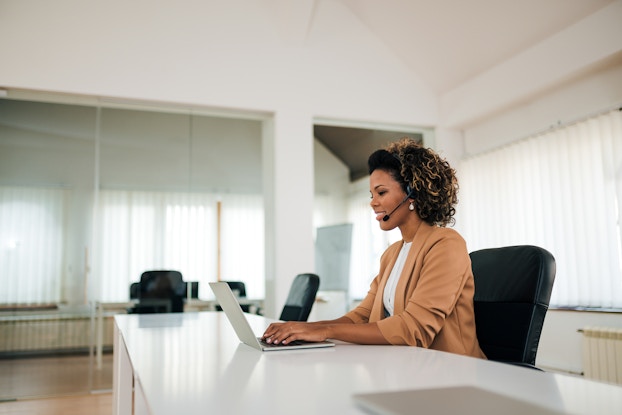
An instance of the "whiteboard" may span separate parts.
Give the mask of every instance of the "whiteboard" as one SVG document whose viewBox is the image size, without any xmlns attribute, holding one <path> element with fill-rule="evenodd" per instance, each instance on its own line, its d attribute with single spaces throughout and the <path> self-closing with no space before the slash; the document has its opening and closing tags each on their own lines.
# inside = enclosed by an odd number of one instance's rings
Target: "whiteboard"
<svg viewBox="0 0 622 415">
<path fill-rule="evenodd" d="M 353 225 L 349 223 L 345 224 L 321 227 L 317 229 L 315 248 L 315 265 L 316 273 L 320 278 L 320 285 L 319 290 L 324 291 L 348 291 L 349 287 L 350 266 L 352 230 Z"/>
</svg>

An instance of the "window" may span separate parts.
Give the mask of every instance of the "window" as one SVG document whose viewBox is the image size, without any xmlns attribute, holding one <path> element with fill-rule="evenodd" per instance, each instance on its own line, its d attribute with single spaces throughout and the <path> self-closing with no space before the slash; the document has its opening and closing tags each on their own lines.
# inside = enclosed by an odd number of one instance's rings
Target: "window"
<svg viewBox="0 0 622 415">
<path fill-rule="evenodd" d="M 471 250 L 507 245 L 526 244 L 538 245 L 550 251 L 556 259 L 557 268 L 555 284 L 551 300 L 551 306 L 579 307 L 622 308 L 622 285 L 620 223 L 622 203 L 622 112 L 616 110 L 581 122 L 531 137 L 496 150 L 469 158 L 461 164 L 459 172 L 461 187 L 459 210 L 462 232 Z"/>
<path fill-rule="evenodd" d="M 69 190 L 48 188 L 9 187 L 3 186 L 0 190 L 0 263 L 0 287 L 0 303 L 53 303 L 61 301 L 63 275 L 64 241 L 64 214 Z"/>
<path fill-rule="evenodd" d="M 261 150 L 263 123 L 254 116 L 247 119 L 210 116 L 196 109 L 149 107 L 142 104 L 123 103 L 122 108 L 99 106 L 98 99 L 76 99 L 85 105 L 63 104 L 65 100 L 74 102 L 74 97 L 52 97 L 57 103 L 6 99 L 0 100 L 0 259 L 1 277 L 0 304 L 56 303 L 69 309 L 79 309 L 93 301 L 128 301 L 130 282 L 137 281 L 144 270 L 156 268 L 179 268 L 187 281 L 200 281 L 200 296 L 212 297 L 207 282 L 218 278 L 218 248 L 220 252 L 220 271 L 222 279 L 237 279 L 247 282 L 248 296 L 264 297 L 264 246 Z M 220 227 L 220 246 L 217 245 L 218 223 Z"/>
<path fill-rule="evenodd" d="M 246 283 L 248 296 L 260 298 L 264 295 L 264 262 L 263 201 L 261 196 L 231 195 L 218 197 L 211 194 L 195 193 L 121 191 L 101 191 L 99 195 L 99 225 L 96 237 L 98 250 L 96 270 L 100 280 L 98 297 L 103 301 L 127 301 L 130 283 L 138 281 L 143 271 L 153 269 L 171 269 L 180 271 L 185 281 L 200 281 L 200 297 L 210 297 L 210 292 L 206 283 L 217 280 L 219 259 L 221 266 L 221 278 L 225 280 L 239 280 Z M 221 224 L 221 245 L 218 238 L 219 220 Z"/>
</svg>

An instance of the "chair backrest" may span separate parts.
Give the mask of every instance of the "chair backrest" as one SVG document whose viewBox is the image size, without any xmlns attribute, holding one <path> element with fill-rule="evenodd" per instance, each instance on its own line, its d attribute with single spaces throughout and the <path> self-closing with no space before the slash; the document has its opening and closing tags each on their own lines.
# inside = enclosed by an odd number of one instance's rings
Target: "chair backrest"
<svg viewBox="0 0 622 415">
<path fill-rule="evenodd" d="M 482 350 L 490 360 L 534 366 L 535 362 L 539 341 L 553 286 L 556 271 L 555 260 L 552 254 L 543 248 L 529 245 L 522 245 L 479 250 L 470 253 L 475 284 L 474 304 L 477 335 Z"/>
<path fill-rule="evenodd" d="M 184 299 L 186 296 L 186 285 L 183 281 L 182 275 L 179 271 L 167 270 L 153 270 L 144 272 L 141 276 L 138 309 L 141 304 L 148 305 L 156 300 L 168 300 L 171 306 L 165 309 L 171 312 L 183 312 Z M 148 312 L 143 306 L 144 312 Z"/>
<path fill-rule="evenodd" d="M 184 282 L 184 293 L 185 298 L 188 298 L 188 294 L 190 294 L 189 298 L 194 299 L 198 299 L 199 285 L 199 281 L 190 281 L 188 282 Z M 129 296 L 130 300 L 138 299 L 140 295 L 140 282 L 134 282 L 130 284 Z M 188 285 L 190 286 L 189 293 L 188 292 Z"/>
<path fill-rule="evenodd" d="M 138 299 L 140 294 L 140 284 L 139 282 L 135 282 L 130 284 L 129 296 L 131 300 L 134 299 Z"/>
<path fill-rule="evenodd" d="M 307 321 L 309 315 L 317 294 L 320 282 L 319 276 L 315 274 L 306 273 L 297 275 L 291 285 L 290 290 L 280 317 L 281 321 Z"/>
<path fill-rule="evenodd" d="M 245 283 L 241 281 L 222 281 L 227 283 L 235 295 L 240 298 L 244 298 L 247 296 L 245 287 Z M 250 312 L 250 305 L 246 304 L 240 304 L 240 306 L 244 312 Z M 223 311 L 219 304 L 215 307 L 217 311 Z"/>
</svg>

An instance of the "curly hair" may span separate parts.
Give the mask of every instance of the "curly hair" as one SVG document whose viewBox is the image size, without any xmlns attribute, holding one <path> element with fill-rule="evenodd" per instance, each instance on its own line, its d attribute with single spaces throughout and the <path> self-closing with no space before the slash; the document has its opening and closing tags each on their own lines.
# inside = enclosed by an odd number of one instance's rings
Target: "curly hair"
<svg viewBox="0 0 622 415">
<path fill-rule="evenodd" d="M 455 224 L 455 205 L 459 202 L 457 197 L 459 186 L 455 171 L 446 160 L 441 158 L 437 153 L 430 149 L 422 147 L 419 143 L 408 137 L 404 137 L 387 145 L 385 149 L 376 150 L 368 159 L 369 175 L 376 169 L 385 171 L 400 183 L 405 193 L 410 193 L 415 202 L 416 210 L 420 218 L 430 224 L 443 227 Z"/>
</svg>

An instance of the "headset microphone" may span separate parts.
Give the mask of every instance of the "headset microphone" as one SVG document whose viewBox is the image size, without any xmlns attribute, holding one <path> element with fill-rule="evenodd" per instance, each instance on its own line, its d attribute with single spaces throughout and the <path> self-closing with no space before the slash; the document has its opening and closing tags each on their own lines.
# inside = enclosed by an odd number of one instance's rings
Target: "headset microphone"
<svg viewBox="0 0 622 415">
<path fill-rule="evenodd" d="M 382 220 L 386 222 L 387 221 L 390 219 L 390 215 L 391 215 L 401 206 L 409 199 L 410 195 L 407 195 L 390 213 L 385 215 L 382 219 Z"/>
</svg>

